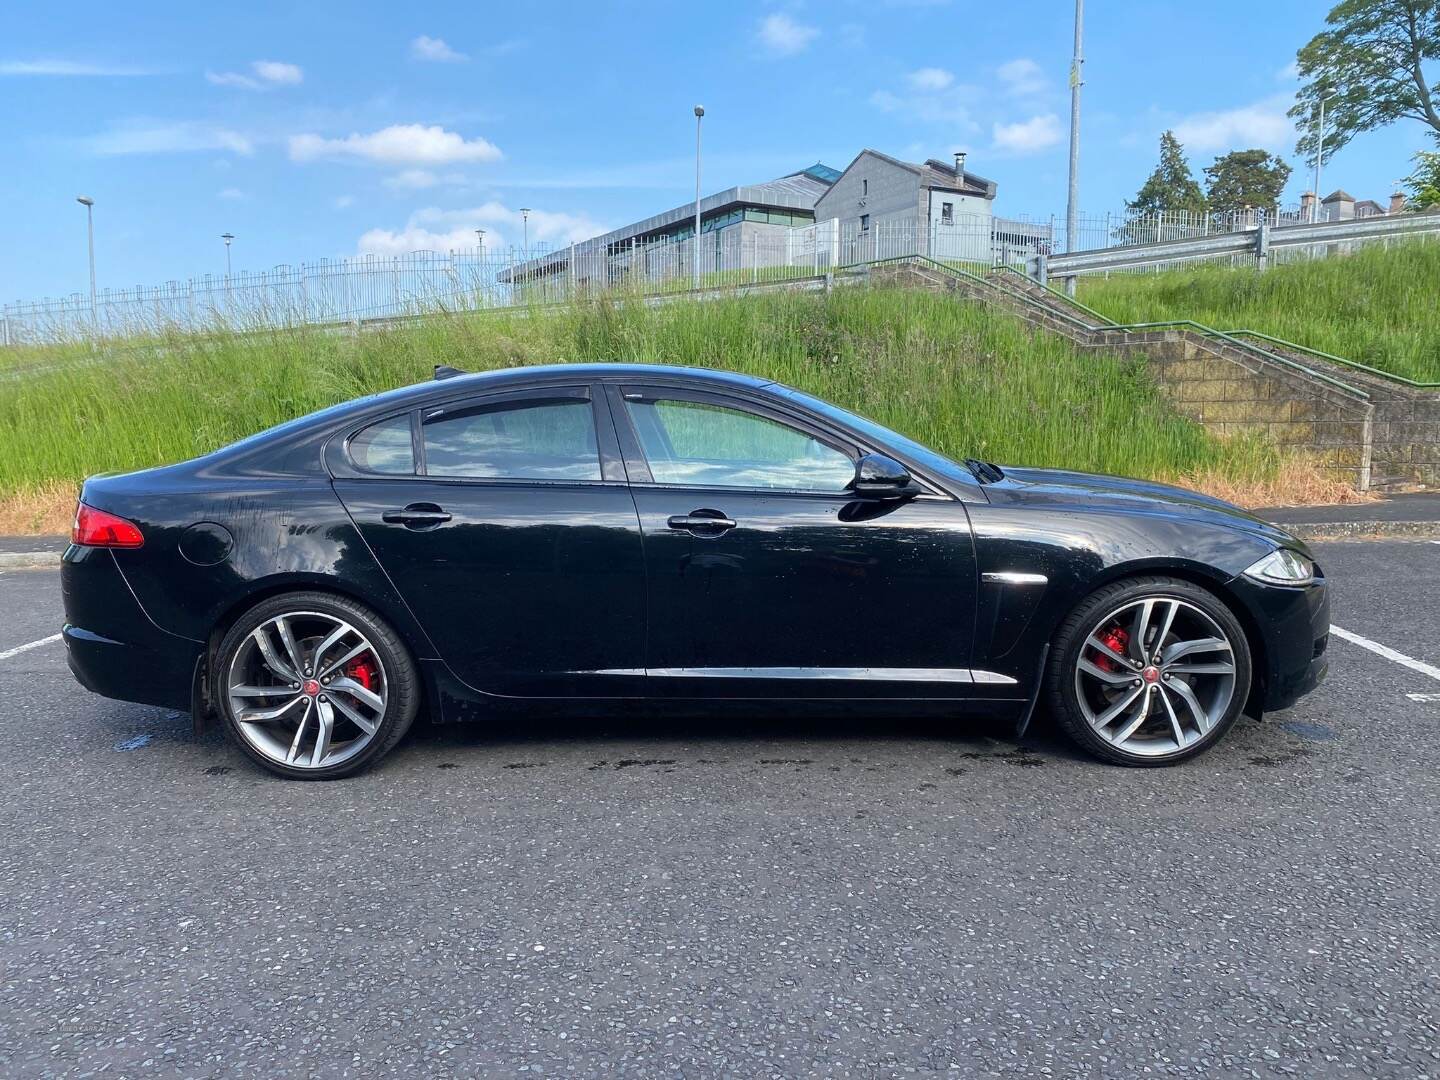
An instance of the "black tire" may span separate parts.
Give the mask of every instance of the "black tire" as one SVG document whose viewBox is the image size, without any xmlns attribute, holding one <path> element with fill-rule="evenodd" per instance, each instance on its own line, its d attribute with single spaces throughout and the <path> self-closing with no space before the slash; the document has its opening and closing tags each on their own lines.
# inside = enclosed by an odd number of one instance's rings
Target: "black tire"
<svg viewBox="0 0 1440 1080">
<path fill-rule="evenodd" d="M 216 649 L 210 675 L 211 700 L 231 741 L 250 759 L 274 774 L 290 779 L 329 780 L 351 776 L 375 764 L 398 744 L 416 719 L 421 697 L 419 676 L 410 652 L 398 635 L 380 616 L 356 601 L 329 593 L 307 591 L 271 596 L 246 612 L 229 628 Z M 254 747 L 242 733 L 231 708 L 227 680 L 235 654 L 256 628 L 279 615 L 300 611 L 321 613 L 350 623 L 368 639 L 383 666 L 388 694 L 384 711 L 368 744 L 352 757 L 334 766 L 293 767 L 266 756 Z"/>
<path fill-rule="evenodd" d="M 1077 746 L 1101 760 L 1126 766 L 1151 767 L 1175 764 L 1195 757 L 1214 746 L 1236 722 L 1248 699 L 1253 669 L 1249 642 L 1242 626 L 1228 606 L 1217 595 L 1189 581 L 1161 576 L 1146 576 L 1122 580 L 1103 587 L 1091 594 L 1062 622 L 1055 635 L 1046 668 L 1044 690 L 1058 724 Z M 1228 706 L 1206 733 L 1198 735 L 1193 743 L 1169 753 L 1142 754 L 1126 751 L 1097 732 L 1083 711 L 1078 697 L 1076 671 L 1088 636 L 1112 613 L 1142 599 L 1175 599 L 1198 608 L 1218 625 L 1230 642 L 1235 681 Z"/>
</svg>

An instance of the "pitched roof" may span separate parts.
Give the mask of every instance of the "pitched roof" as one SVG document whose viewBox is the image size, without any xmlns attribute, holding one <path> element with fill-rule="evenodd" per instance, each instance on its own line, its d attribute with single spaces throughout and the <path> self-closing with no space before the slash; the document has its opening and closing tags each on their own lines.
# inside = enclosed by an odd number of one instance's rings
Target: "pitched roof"
<svg viewBox="0 0 1440 1080">
<path fill-rule="evenodd" d="M 906 162 L 874 149 L 866 148 L 856 155 L 840 176 L 848 174 L 866 154 L 877 158 L 893 166 L 917 174 L 922 185 L 928 187 L 949 188 L 991 199 L 995 197 L 997 186 L 995 182 L 966 170 L 962 177 L 958 177 L 953 165 L 948 165 L 938 159 L 929 159 L 923 164 Z"/>
<path fill-rule="evenodd" d="M 1342 189 L 1338 189 L 1322 200 L 1323 203 L 1329 203 L 1339 201 L 1346 201 L 1355 202 L 1354 197 Z"/>
</svg>

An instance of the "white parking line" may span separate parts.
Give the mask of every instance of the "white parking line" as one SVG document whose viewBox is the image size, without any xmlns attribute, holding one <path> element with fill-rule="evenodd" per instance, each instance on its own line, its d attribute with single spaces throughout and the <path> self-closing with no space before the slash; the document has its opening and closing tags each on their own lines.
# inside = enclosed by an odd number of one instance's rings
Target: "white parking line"
<svg viewBox="0 0 1440 1080">
<path fill-rule="evenodd" d="M 56 634 L 0 652 L 0 661 L 6 660 L 25 652 L 60 640 L 63 634 L 57 633 Z"/>
<path fill-rule="evenodd" d="M 1440 693 L 1407 693 L 1406 697 L 1410 700 L 1418 702 L 1440 702 Z"/>
<path fill-rule="evenodd" d="M 1412 658 L 1386 646 L 1332 624 L 1329 631 L 1335 636 L 1358 645 L 1400 665 L 1440 681 L 1440 668 Z"/>
</svg>

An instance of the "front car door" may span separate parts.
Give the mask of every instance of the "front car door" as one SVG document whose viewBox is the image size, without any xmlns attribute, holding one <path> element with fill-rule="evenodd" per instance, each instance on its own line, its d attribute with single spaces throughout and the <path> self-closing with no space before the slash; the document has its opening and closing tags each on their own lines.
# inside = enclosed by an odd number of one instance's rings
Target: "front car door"
<svg viewBox="0 0 1440 1080">
<path fill-rule="evenodd" d="M 958 698 L 975 696 L 970 660 L 975 604 L 975 565 L 968 517 L 962 503 L 939 490 L 893 505 L 860 502 L 847 493 L 859 455 L 870 449 L 779 401 L 676 385 L 630 383 L 610 386 L 609 396 L 644 536 L 649 602 L 646 671 L 657 693 L 691 697 Z"/>
<path fill-rule="evenodd" d="M 386 418 L 349 435 L 334 486 L 371 549 L 452 671 L 472 688 L 491 694 L 532 697 L 621 696 L 641 692 L 645 618 L 644 569 L 641 536 L 607 408 L 595 402 L 590 385 L 577 383 L 469 396 Z"/>
</svg>

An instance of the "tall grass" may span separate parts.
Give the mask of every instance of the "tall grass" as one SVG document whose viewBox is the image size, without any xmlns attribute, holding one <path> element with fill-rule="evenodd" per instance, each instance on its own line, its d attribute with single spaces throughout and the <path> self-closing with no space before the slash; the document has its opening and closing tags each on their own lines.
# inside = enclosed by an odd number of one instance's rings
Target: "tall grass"
<svg viewBox="0 0 1440 1080">
<path fill-rule="evenodd" d="M 591 361 L 657 362 L 739 370 L 786 382 L 870 416 L 951 455 L 1161 478 L 1224 474 L 1238 484 L 1274 476 L 1282 463 L 1273 448 L 1257 440 L 1216 440 L 1165 404 L 1141 363 L 1082 354 L 1058 337 L 1030 332 L 1009 315 L 917 290 L 847 288 L 824 294 L 779 294 L 651 307 L 636 302 L 577 304 L 552 313 L 443 314 L 408 325 L 353 336 L 297 330 L 170 339 L 99 362 L 74 360 L 20 379 L 0 380 L 0 494 L 72 485 L 93 472 L 134 469 L 189 458 L 276 423 L 345 399 L 426 379 L 437 362 L 474 370 L 544 363 Z"/>
<path fill-rule="evenodd" d="M 1344 256 L 1277 265 L 1266 272 L 1214 267 L 1185 269 L 1155 274 L 1116 275 L 1106 279 L 1082 277 L 1079 299 L 1104 314 L 1122 323 L 1191 319 L 1221 330 L 1246 329 L 1255 330 L 1420 381 L 1440 381 L 1440 242 L 1417 240 L 1390 246 L 1370 245 Z"/>
</svg>

